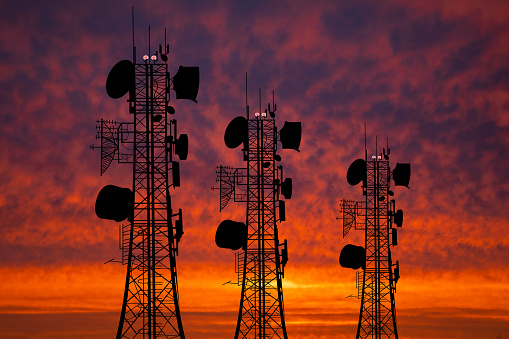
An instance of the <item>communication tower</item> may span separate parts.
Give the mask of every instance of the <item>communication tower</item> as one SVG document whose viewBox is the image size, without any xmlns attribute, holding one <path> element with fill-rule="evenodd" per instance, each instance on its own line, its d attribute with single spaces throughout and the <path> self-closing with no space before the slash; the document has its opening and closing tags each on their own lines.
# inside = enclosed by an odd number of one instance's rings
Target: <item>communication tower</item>
<svg viewBox="0 0 509 339">
<path fill-rule="evenodd" d="M 373 155 L 369 160 L 365 149 L 365 159 L 357 159 L 350 166 L 347 173 L 347 180 L 350 185 L 356 185 L 362 182 L 362 190 L 365 200 L 361 201 L 342 200 L 340 204 L 340 217 L 343 221 L 343 238 L 352 228 L 365 231 L 365 247 L 348 244 L 343 247 L 339 260 L 341 266 L 357 270 L 363 269 L 357 272 L 357 297 L 361 299 L 360 312 L 356 338 L 370 338 L 374 339 L 389 338 L 398 338 L 394 295 L 396 291 L 396 284 L 399 279 L 399 260 L 394 264 L 391 257 L 390 245 L 397 246 L 397 229 L 403 225 L 403 211 L 395 208 L 394 192 L 390 188 L 391 178 L 396 186 L 408 186 L 410 179 L 410 163 L 398 163 L 391 172 L 389 164 L 389 147 L 380 154 Z"/>
<path fill-rule="evenodd" d="M 179 310 L 176 262 L 179 242 L 183 234 L 182 210 L 175 211 L 172 207 L 170 189 L 180 187 L 179 162 L 174 160 L 174 155 L 185 161 L 188 151 L 188 139 L 186 134 L 181 134 L 177 139 L 177 120 L 169 118 L 176 112 L 170 104 L 170 88 L 176 92 L 176 99 L 188 99 L 196 102 L 199 84 L 199 67 L 179 67 L 178 72 L 171 78 L 168 69 L 169 44 L 164 43 L 154 54 L 150 47 L 150 30 L 149 26 L 149 52 L 137 63 L 133 37 L 133 61 L 121 60 L 111 70 L 106 81 L 106 91 L 111 98 L 118 99 L 128 94 L 129 111 L 134 121 L 120 123 L 102 119 L 97 122 L 98 137 L 101 141 L 100 147 L 101 155 L 101 176 L 113 160 L 133 165 L 132 189 L 108 185 L 101 189 L 96 200 L 95 210 L 98 217 L 119 222 L 126 219 L 130 222 L 121 228 L 122 264 L 127 264 L 127 270 L 122 309 L 116 338 L 185 338 Z"/>
<path fill-rule="evenodd" d="M 292 194 L 292 181 L 289 177 L 283 180 L 283 168 L 276 163 L 282 160 L 278 153 L 277 140 L 281 142 L 281 149 L 299 149 L 301 137 L 301 122 L 286 122 L 279 132 L 275 124 L 276 104 L 274 102 L 263 113 L 260 106 L 260 111 L 255 113 L 253 118 L 249 114 L 249 107 L 246 102 L 246 117 L 240 116 L 233 119 L 226 128 L 224 139 L 226 146 L 232 149 L 242 145 L 243 160 L 248 164 L 245 168 L 217 167 L 217 181 L 220 185 L 220 211 L 222 211 L 232 197 L 234 201 L 247 203 L 246 223 L 224 220 L 218 227 L 215 238 L 218 247 L 239 250 L 236 254 L 236 264 L 237 282 L 242 288 L 237 324 L 234 338 L 287 338 L 284 315 L 282 281 L 285 266 L 288 260 L 287 241 L 280 242 L 278 232 L 277 221 L 285 221 L 285 201 L 280 199 L 281 194 L 286 199 L 290 199 Z"/>
</svg>

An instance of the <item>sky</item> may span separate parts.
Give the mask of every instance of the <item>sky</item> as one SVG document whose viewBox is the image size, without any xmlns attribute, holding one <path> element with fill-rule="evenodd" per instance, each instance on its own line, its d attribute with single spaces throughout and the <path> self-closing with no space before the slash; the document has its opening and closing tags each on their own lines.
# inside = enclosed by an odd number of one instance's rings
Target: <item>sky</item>
<svg viewBox="0 0 509 339">
<path fill-rule="evenodd" d="M 363 233 L 352 231 L 343 239 L 341 221 L 337 219 L 340 199 L 363 200 L 360 187 L 347 185 L 346 172 L 351 162 L 364 156 L 364 125 L 369 156 L 389 142 L 392 166 L 399 162 L 412 164 L 410 187 L 394 187 L 397 208 L 404 209 L 405 220 L 391 254 L 400 264 L 401 277 L 395 294 L 398 331 L 401 338 L 509 338 L 509 183 L 506 175 L 509 162 L 509 4 L 505 1 L 154 1 L 0 1 L 0 176 L 0 338 L 113 338 L 118 326 L 127 266 L 106 261 L 120 258 L 117 223 L 97 218 L 93 210 L 97 193 L 104 185 L 131 186 L 131 166 L 115 163 L 100 177 L 100 153 L 89 148 L 97 144 L 95 124 L 100 118 L 131 122 L 125 99 L 110 99 L 104 87 L 109 70 L 119 60 L 132 58 L 131 7 L 135 6 L 135 44 L 139 55 L 148 54 L 148 25 L 151 29 L 152 48 L 163 41 L 166 27 L 170 46 L 169 71 L 175 73 L 179 65 L 200 67 L 200 89 L 196 103 L 184 100 L 174 101 L 179 132 L 189 135 L 189 157 L 181 163 L 181 187 L 172 191 L 172 206 L 183 208 L 184 232 L 177 260 L 179 294 L 184 330 L 188 339 L 228 338 L 234 335 L 241 289 L 225 282 L 236 278 L 233 252 L 215 247 L 214 237 L 217 226 L 223 219 L 244 220 L 246 205 L 232 202 L 219 214 L 219 194 L 209 189 L 214 186 L 216 165 L 244 166 L 240 149 L 230 150 L 223 143 L 224 130 L 232 119 L 245 113 L 245 76 L 248 72 L 248 100 L 252 111 L 259 105 L 258 92 L 261 88 L 263 108 L 275 96 L 278 110 L 276 120 L 279 129 L 285 121 L 302 121 L 301 151 L 285 150 L 280 153 L 286 176 L 293 178 L 293 197 L 286 202 L 286 221 L 278 225 L 280 238 L 288 240 L 289 259 L 283 283 L 288 338 L 352 338 L 356 332 L 360 300 L 346 297 L 355 293 L 355 271 L 338 266 L 338 256 L 345 243 L 363 244 Z"/>
</svg>

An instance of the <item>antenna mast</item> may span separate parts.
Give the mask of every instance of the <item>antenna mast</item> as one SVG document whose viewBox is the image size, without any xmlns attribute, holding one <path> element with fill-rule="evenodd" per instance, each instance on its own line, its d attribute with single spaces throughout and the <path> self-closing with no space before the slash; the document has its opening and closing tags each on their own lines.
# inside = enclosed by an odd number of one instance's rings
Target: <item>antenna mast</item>
<svg viewBox="0 0 509 339">
<path fill-rule="evenodd" d="M 132 39 L 133 57 L 133 63 L 136 63 L 136 57 L 135 40 L 134 22 L 134 6 L 132 6 Z"/>
<path fill-rule="evenodd" d="M 248 96 L 248 74 L 246 71 L 245 88 L 245 92 L 246 110 L 246 119 L 249 119 L 249 113 Z"/>
<path fill-rule="evenodd" d="M 395 210 L 394 192 L 390 188 L 390 180 L 393 179 L 395 186 L 408 186 L 410 179 L 410 164 L 398 163 L 395 168 L 391 171 L 389 164 L 390 149 L 384 150 L 382 154 L 372 156 L 371 160 L 356 159 L 350 166 L 347 173 L 347 180 L 350 185 L 356 185 L 362 182 L 362 190 L 365 200 L 361 201 L 342 200 L 340 204 L 340 217 L 343 221 L 343 238 L 347 235 L 351 228 L 365 231 L 365 247 L 346 244 L 340 253 L 340 262 L 341 266 L 358 270 L 357 275 L 358 296 L 361 300 L 359 320 L 356 337 L 366 339 L 398 338 L 394 295 L 396 291 L 396 284 L 399 279 L 399 261 L 392 262 L 390 245 L 397 246 L 397 229 L 403 225 L 403 210 Z"/>
<path fill-rule="evenodd" d="M 284 268 L 288 260 L 287 241 L 279 242 L 277 221 L 286 221 L 285 201 L 280 199 L 280 195 L 290 200 L 292 192 L 292 181 L 289 177 L 283 181 L 282 167 L 275 164 L 282 159 L 276 154 L 278 137 L 283 149 L 299 149 L 301 137 L 301 122 L 286 122 L 278 135 L 275 123 L 275 106 L 272 112 L 269 104 L 269 112 L 257 112 L 252 120 L 239 116 L 231 121 L 225 132 L 225 143 L 228 148 L 235 148 L 242 145 L 243 160 L 247 163 L 245 168 L 235 168 L 218 166 L 216 181 L 220 183 L 220 194 L 220 211 L 224 208 L 233 195 L 234 201 L 247 203 L 246 223 L 226 220 L 219 225 L 216 234 L 216 245 L 222 248 L 228 248 L 236 251 L 236 271 L 238 275 L 237 284 L 242 287 L 237 325 L 234 338 L 287 338 L 284 314 L 282 283 Z"/>
<path fill-rule="evenodd" d="M 133 121 L 119 124 L 101 119 L 98 123 L 98 139 L 101 139 L 101 175 L 105 172 L 113 160 L 133 165 L 132 189 L 108 185 L 99 192 L 96 203 L 96 213 L 99 218 L 120 222 L 126 219 L 130 222 L 122 227 L 122 264 L 127 264 L 127 271 L 122 309 L 116 338 L 185 338 L 180 313 L 177 282 L 176 260 L 179 242 L 183 234 L 182 209 L 176 211 L 172 208 L 170 190 L 180 186 L 179 162 L 174 159 L 175 154 L 181 160 L 186 160 L 188 151 L 188 139 L 186 134 L 181 134 L 177 139 L 177 121 L 169 118 L 176 110 L 169 104 L 171 87 L 176 93 L 176 98 L 196 101 L 199 84 L 199 67 L 180 67 L 174 77 L 170 79 L 166 62 L 160 62 L 157 53 L 143 56 L 142 64 L 124 60 L 118 62 L 109 73 L 106 85 L 107 94 L 112 98 L 118 99 L 128 94 L 129 111 Z M 134 34 L 133 29 L 133 58 L 135 61 Z M 161 60 L 165 61 L 166 54 L 160 53 Z"/>
</svg>

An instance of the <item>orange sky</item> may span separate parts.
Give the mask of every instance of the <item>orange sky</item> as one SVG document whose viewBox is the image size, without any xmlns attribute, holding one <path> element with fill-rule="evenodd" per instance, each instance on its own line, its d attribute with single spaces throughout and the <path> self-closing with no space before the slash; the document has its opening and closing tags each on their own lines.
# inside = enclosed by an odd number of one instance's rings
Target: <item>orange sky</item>
<svg viewBox="0 0 509 339">
<path fill-rule="evenodd" d="M 136 44 L 140 55 L 147 49 L 147 26 L 151 24 L 153 45 L 161 40 L 166 26 L 171 48 L 169 68 L 174 73 L 180 65 L 201 67 L 198 103 L 175 101 L 179 132 L 189 134 L 189 158 L 181 164 L 181 187 L 173 191 L 172 204 L 184 212 L 184 233 L 177 262 L 182 315 L 186 338 L 228 338 L 234 333 L 241 288 L 222 284 L 234 278 L 234 253 L 214 246 L 215 229 L 222 219 L 243 220 L 246 205 L 232 202 L 219 214 L 219 195 L 209 189 L 215 185 L 215 165 L 243 166 L 240 151 L 225 148 L 222 135 L 229 121 L 244 112 L 244 73 L 249 72 L 249 103 L 258 107 L 258 88 L 262 88 L 262 104 L 269 102 L 274 88 L 278 105 L 277 126 L 281 127 L 285 120 L 303 122 L 301 152 L 281 151 L 286 176 L 293 178 L 294 195 L 286 204 L 287 221 L 279 225 L 280 238 L 288 239 L 289 257 L 283 284 L 288 335 L 292 338 L 350 338 L 355 335 L 360 300 L 345 297 L 355 293 L 355 272 L 338 266 L 339 251 L 347 243 L 362 243 L 362 232 L 352 232 L 343 240 L 341 222 L 336 220 L 340 198 L 362 200 L 360 188 L 347 185 L 345 172 L 352 161 L 363 156 L 364 127 L 367 123 L 369 154 L 374 153 L 376 134 L 381 141 L 389 137 L 392 163 L 412 163 L 411 189 L 395 188 L 396 207 L 404 210 L 405 220 L 392 256 L 400 262 L 401 274 L 396 295 L 398 330 L 401 338 L 509 338 L 509 222 L 507 169 L 509 165 L 509 6 L 503 1 L 429 1 L 418 4 L 399 1 L 384 2 L 328 1 L 233 2 L 122 1 L 56 2 L 48 5 L 29 1 L 0 4 L 0 154 L 2 182 L 0 189 L 0 338 L 110 338 L 116 334 L 127 267 L 105 261 L 118 257 L 118 224 L 96 218 L 93 208 L 97 192 L 106 184 L 130 187 L 131 167 L 113 163 L 103 177 L 99 176 L 99 153 L 88 148 L 96 142 L 95 121 L 100 118 L 130 121 L 125 100 L 111 100 L 103 87 L 109 70 L 118 60 L 131 58 L 131 5 L 136 8 Z"/>
</svg>

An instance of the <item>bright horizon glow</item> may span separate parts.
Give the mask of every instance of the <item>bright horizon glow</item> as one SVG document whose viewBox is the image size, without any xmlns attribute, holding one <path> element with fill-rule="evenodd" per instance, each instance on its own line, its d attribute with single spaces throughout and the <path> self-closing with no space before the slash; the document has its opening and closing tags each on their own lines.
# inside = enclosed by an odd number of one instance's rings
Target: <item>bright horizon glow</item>
<svg viewBox="0 0 509 339">
<path fill-rule="evenodd" d="M 135 30 L 136 58 L 153 56 L 167 29 L 167 42 L 171 47 L 167 71 L 174 77 L 180 66 L 200 66 L 200 87 L 196 103 L 171 97 L 179 132 L 189 135 L 189 156 L 180 163 L 181 187 L 171 190 L 173 211 L 181 207 L 184 229 L 177 259 L 178 284 L 184 329 L 188 339 L 222 339 L 234 336 L 241 288 L 224 282 L 235 281 L 234 253 L 214 246 L 215 227 L 224 219 L 245 220 L 245 204 L 230 202 L 220 214 L 218 192 L 213 192 L 217 165 L 244 167 L 241 149 L 228 149 L 224 143 L 225 128 L 234 117 L 247 114 L 245 76 L 248 72 L 247 104 L 251 104 L 250 117 L 258 108 L 260 87 L 262 104 L 271 103 L 274 88 L 278 129 L 287 121 L 303 121 L 300 151 L 278 149 L 285 176 L 293 178 L 293 197 L 285 203 L 286 221 L 278 224 L 279 238 L 288 240 L 288 260 L 283 281 L 285 316 L 289 338 L 308 339 L 353 338 L 361 301 L 347 296 L 356 294 L 354 271 L 340 267 L 337 259 L 345 243 L 364 245 L 363 233 L 352 230 L 343 240 L 341 222 L 337 220 L 340 199 L 363 200 L 362 190 L 346 182 L 347 169 L 354 159 L 365 158 L 365 126 L 368 155 L 375 153 L 377 139 L 390 138 L 391 164 L 411 163 L 412 177 L 409 187 L 392 187 L 397 208 L 405 212 L 404 226 L 398 229 L 398 245 L 391 249 L 393 261 L 399 260 L 401 276 L 395 294 L 398 331 L 401 338 L 509 338 L 509 208 L 509 181 L 507 177 L 509 146 L 509 3 L 501 1 L 362 2 L 352 1 L 208 2 L 200 0 L 140 3 L 136 5 Z M 0 14 L 1 85 L 0 98 L 0 171 L 3 179 L 0 189 L 0 338 L 113 338 L 117 330 L 127 267 L 107 261 L 120 258 L 117 223 L 96 218 L 94 211 L 96 195 L 105 184 L 132 187 L 132 165 L 114 162 L 101 177 L 99 152 L 88 149 L 95 142 L 97 119 L 133 122 L 126 99 L 112 100 L 104 89 L 108 73 L 118 60 L 132 59 L 131 4 L 100 1 L 51 3 L 6 1 Z M 147 26 L 153 27 L 149 49 Z"/>
</svg>

